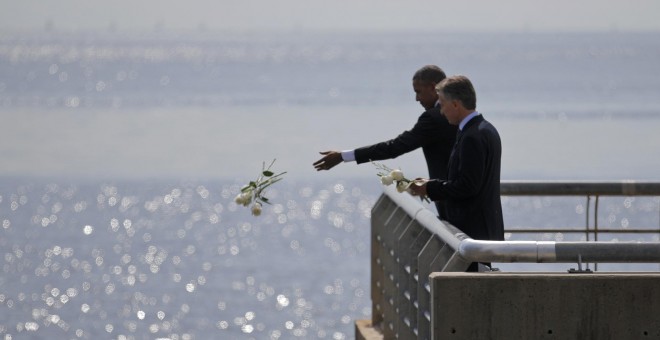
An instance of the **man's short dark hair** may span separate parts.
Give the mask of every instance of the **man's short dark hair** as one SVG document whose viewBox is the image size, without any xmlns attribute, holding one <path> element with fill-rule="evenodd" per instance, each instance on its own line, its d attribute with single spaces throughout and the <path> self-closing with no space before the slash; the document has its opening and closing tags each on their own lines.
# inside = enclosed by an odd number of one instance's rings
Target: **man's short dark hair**
<svg viewBox="0 0 660 340">
<path fill-rule="evenodd" d="M 444 95 L 445 98 L 452 100 L 456 100 L 460 101 L 464 108 L 468 110 L 476 110 L 476 92 L 471 82 L 467 77 L 460 75 L 457 76 L 452 76 L 445 79 L 443 81 L 436 85 L 436 90 Z"/>
<path fill-rule="evenodd" d="M 414 75 L 412 81 L 418 81 L 434 85 L 439 83 L 447 77 L 443 70 L 439 67 L 435 65 L 426 65 L 419 69 Z"/>
</svg>

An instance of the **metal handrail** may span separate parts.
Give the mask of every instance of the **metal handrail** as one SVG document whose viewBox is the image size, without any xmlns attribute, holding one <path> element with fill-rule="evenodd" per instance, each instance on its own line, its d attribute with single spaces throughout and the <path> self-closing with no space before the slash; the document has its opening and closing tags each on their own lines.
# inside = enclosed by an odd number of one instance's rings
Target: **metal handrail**
<svg viewBox="0 0 660 340">
<path fill-rule="evenodd" d="M 660 181 L 636 181 L 632 180 L 612 181 L 546 181 L 524 180 L 507 180 L 501 181 L 500 190 L 501 196 L 660 196 Z"/>
<path fill-rule="evenodd" d="M 660 242 L 604 242 L 600 241 L 580 242 L 524 241 L 489 241 L 473 240 L 445 221 L 441 221 L 436 218 L 431 218 L 428 210 L 423 208 L 419 201 L 407 194 L 402 194 L 391 188 L 385 188 L 384 194 L 388 196 L 411 217 L 418 220 L 424 227 L 458 252 L 463 259 L 475 262 L 606 262 L 614 263 L 627 262 L 660 262 Z M 502 195 L 519 195 L 524 196 L 544 194 L 562 196 L 588 195 L 594 193 L 601 195 L 617 195 L 624 196 L 635 195 L 660 196 L 660 182 L 614 181 L 610 182 L 576 181 L 571 182 L 559 181 L 550 182 L 530 181 L 503 181 L 501 185 Z M 549 232 L 539 228 L 538 232 Z M 656 230 L 646 230 L 651 233 Z"/>
<path fill-rule="evenodd" d="M 630 262 L 641 263 L 660 263 L 660 242 L 565 242 L 543 241 L 491 241 L 475 240 L 463 235 L 450 235 L 446 233 L 434 233 L 446 243 L 455 243 L 460 237 L 460 243 L 457 248 L 460 256 L 469 261 L 476 262 L 498 262 L 502 263 L 511 262 L 551 262 L 560 263 L 589 262 L 624 263 Z M 541 195 L 570 196 L 592 195 L 623 196 L 660 196 L 660 182 L 617 181 L 605 182 L 583 181 L 553 181 L 549 182 L 533 181 L 502 181 L 501 186 L 501 195 L 518 195 L 522 196 Z M 447 224 L 442 221 L 427 221 L 425 223 L 436 224 Z M 428 229 L 446 229 L 427 225 Z M 546 229 L 539 229 L 538 232 L 550 232 Z M 657 232 L 654 230 L 646 230 L 646 232 Z"/>
<path fill-rule="evenodd" d="M 459 246 L 459 252 L 462 257 L 473 262 L 492 262 L 509 263 L 514 262 L 547 263 L 603 262 L 612 263 L 660 263 L 660 242 L 565 242 L 543 241 L 485 241 L 469 239 L 464 239 Z"/>
<path fill-rule="evenodd" d="M 598 218 L 600 196 L 660 196 L 660 181 L 636 181 L 632 180 L 610 181 L 548 181 L 520 180 L 510 181 L 501 181 L 500 190 L 502 196 L 586 196 L 585 228 L 581 230 L 564 228 L 560 229 L 506 229 L 507 233 L 546 233 L 550 232 L 571 233 L 584 233 L 588 242 L 593 234 L 594 241 L 598 241 L 599 234 L 604 233 L 638 234 L 647 233 L 660 233 L 660 212 L 659 210 L 658 229 L 637 229 L 633 228 L 621 229 L 604 229 L 599 227 Z M 593 217 L 590 213 L 591 201 L 594 196 L 593 210 Z M 590 225 L 590 216 L 594 222 Z"/>
</svg>

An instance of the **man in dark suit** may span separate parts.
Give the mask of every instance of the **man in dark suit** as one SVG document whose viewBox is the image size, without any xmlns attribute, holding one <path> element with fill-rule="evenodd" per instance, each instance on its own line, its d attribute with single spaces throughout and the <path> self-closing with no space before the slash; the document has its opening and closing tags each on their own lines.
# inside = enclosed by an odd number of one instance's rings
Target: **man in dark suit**
<svg viewBox="0 0 660 340">
<path fill-rule="evenodd" d="M 395 158 L 403 154 L 422 148 L 426 161 L 430 178 L 437 178 L 442 179 L 447 178 L 447 165 L 456 134 L 456 127 L 449 124 L 446 118 L 441 114 L 435 87 L 439 82 L 446 78 L 445 72 L 436 65 L 427 65 L 418 70 L 414 75 L 412 81 L 413 89 L 416 94 L 416 100 L 427 110 L 420 115 L 417 122 L 411 130 L 405 131 L 395 138 L 390 140 L 352 150 L 338 151 L 328 151 L 320 152 L 323 157 L 312 164 L 318 171 L 330 169 L 342 162 L 354 161 L 358 164 L 368 162 Z M 443 202 L 436 202 L 436 207 L 441 217 L 445 216 L 446 212 Z"/>
<path fill-rule="evenodd" d="M 443 114 L 452 125 L 458 125 L 459 129 L 449 162 L 448 176 L 446 180 L 438 179 L 416 181 L 418 185 L 412 185 L 409 190 L 416 195 L 427 195 L 432 201 L 447 201 L 447 213 L 446 220 L 472 238 L 479 240 L 504 240 L 504 232 L 500 193 L 501 142 L 497 129 L 476 111 L 476 93 L 469 79 L 463 76 L 453 76 L 442 81 L 436 86 Z M 476 264 L 469 269 L 474 272 Z"/>
</svg>

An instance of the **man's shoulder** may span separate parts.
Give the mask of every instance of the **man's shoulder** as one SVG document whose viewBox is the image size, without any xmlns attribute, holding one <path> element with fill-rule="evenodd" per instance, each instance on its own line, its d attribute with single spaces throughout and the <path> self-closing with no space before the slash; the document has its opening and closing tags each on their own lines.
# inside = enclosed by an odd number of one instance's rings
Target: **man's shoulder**
<svg viewBox="0 0 660 340">
<path fill-rule="evenodd" d="M 425 115 L 430 115 L 434 116 L 437 115 L 441 115 L 442 117 L 441 111 L 439 106 L 438 106 L 433 107 L 433 108 L 425 110 L 422 114 L 422 116 Z"/>
<path fill-rule="evenodd" d="M 473 130 L 477 130 L 475 131 L 486 129 L 491 129 L 496 130 L 495 126 L 489 121 L 481 114 L 479 114 L 471 119 L 466 125 L 463 129 L 467 131 Z"/>
<path fill-rule="evenodd" d="M 495 140 L 499 142 L 500 138 L 498 130 L 496 129 L 494 125 L 480 115 L 478 115 L 472 125 L 471 123 L 468 128 L 463 130 L 463 139 L 469 139 L 489 141 L 489 143 L 495 141 Z"/>
<path fill-rule="evenodd" d="M 441 125 L 451 129 L 455 130 L 457 127 L 450 124 L 446 118 L 441 112 L 440 107 L 435 107 L 425 111 L 420 115 L 418 119 L 418 123 L 433 124 Z"/>
<path fill-rule="evenodd" d="M 489 121 L 484 118 L 481 119 L 483 120 L 479 123 L 482 127 L 482 128 L 493 131 L 493 132 L 497 133 L 497 130 L 495 126 Z"/>
</svg>

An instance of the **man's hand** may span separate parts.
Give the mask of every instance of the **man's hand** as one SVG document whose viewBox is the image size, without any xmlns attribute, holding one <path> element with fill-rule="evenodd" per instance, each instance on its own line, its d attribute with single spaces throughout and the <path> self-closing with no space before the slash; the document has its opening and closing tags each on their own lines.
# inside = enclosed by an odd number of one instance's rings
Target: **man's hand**
<svg viewBox="0 0 660 340">
<path fill-rule="evenodd" d="M 343 161 L 341 153 L 342 152 L 334 151 L 319 152 L 323 157 L 315 162 L 313 164 L 317 171 L 328 170 L 332 168 Z"/>
<path fill-rule="evenodd" d="M 428 179 L 418 178 L 416 178 L 411 184 L 408 189 L 408 191 L 411 195 L 416 196 L 426 197 L 427 195 L 427 184 L 429 181 Z"/>
</svg>

